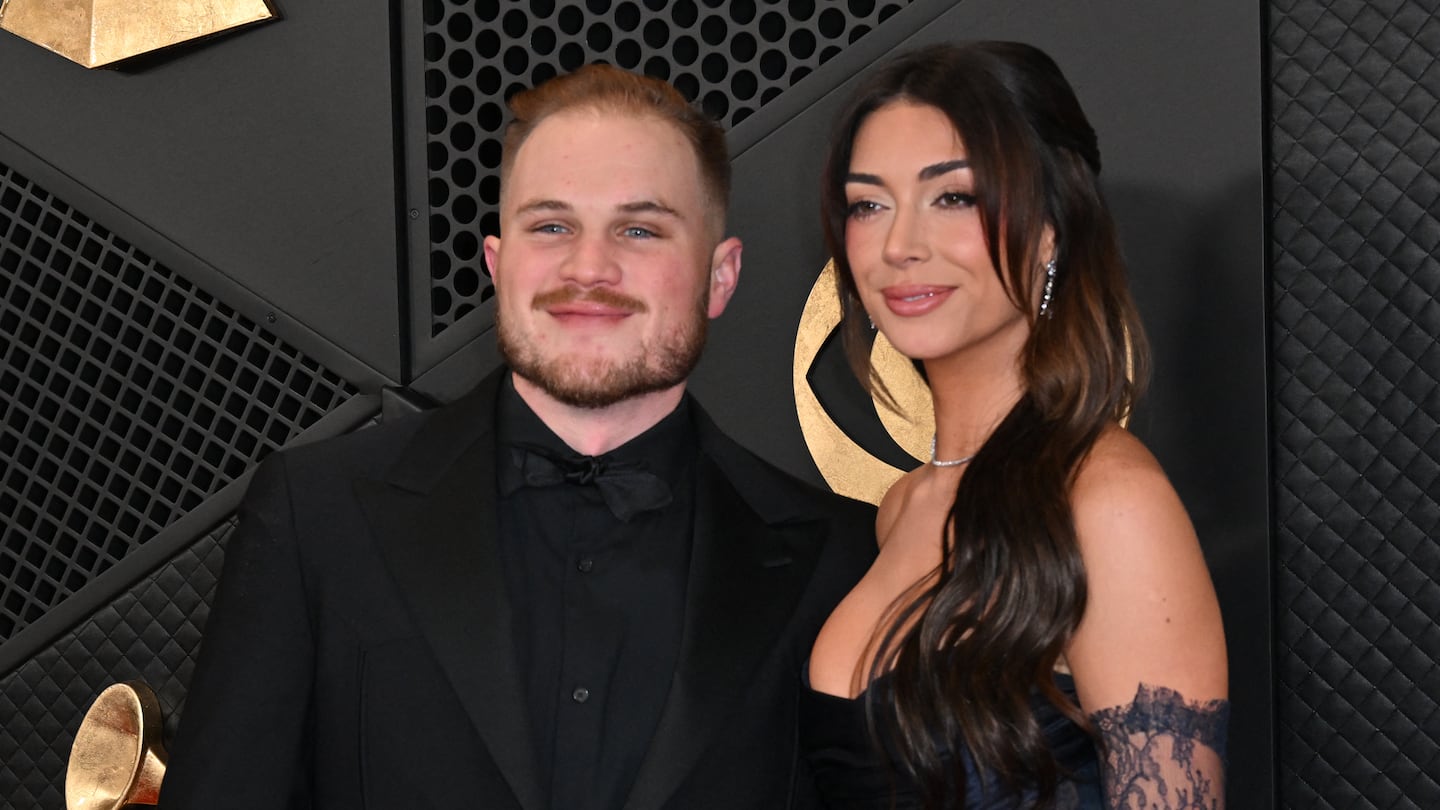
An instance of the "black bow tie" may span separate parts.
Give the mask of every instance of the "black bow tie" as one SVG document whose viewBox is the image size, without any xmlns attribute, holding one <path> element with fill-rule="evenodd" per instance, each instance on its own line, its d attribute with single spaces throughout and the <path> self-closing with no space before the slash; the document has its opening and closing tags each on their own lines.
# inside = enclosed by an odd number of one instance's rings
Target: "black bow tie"
<svg viewBox="0 0 1440 810">
<path fill-rule="evenodd" d="M 523 486 L 546 487 L 568 482 L 574 484 L 595 486 L 610 511 L 623 523 L 642 512 L 662 508 L 673 500 L 669 486 L 653 473 L 646 470 L 638 463 L 611 461 L 591 456 L 561 456 L 548 449 L 532 445 L 515 445 L 510 448 L 515 468 L 519 473 L 520 480 L 507 488 L 507 494 Z"/>
</svg>

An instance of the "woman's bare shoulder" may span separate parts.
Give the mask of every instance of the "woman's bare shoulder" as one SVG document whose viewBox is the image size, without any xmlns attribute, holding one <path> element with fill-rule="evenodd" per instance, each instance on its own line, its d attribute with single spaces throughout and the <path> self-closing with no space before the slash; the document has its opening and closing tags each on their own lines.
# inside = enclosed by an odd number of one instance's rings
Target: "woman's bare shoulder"
<svg viewBox="0 0 1440 810">
<path fill-rule="evenodd" d="M 921 470 L 915 470 L 902 475 L 887 491 L 879 504 L 876 519 L 876 535 L 879 546 L 883 547 L 894 526 L 906 509 L 911 498 L 911 494 Z"/>
<path fill-rule="evenodd" d="M 1214 590 L 1196 533 L 1179 497 L 1157 460 L 1136 437 L 1117 427 L 1103 434 L 1077 475 L 1072 495 L 1076 530 L 1087 579 L 1088 600 L 1085 615 L 1065 656 L 1075 671 L 1083 702 L 1089 707 L 1120 705 L 1133 697 L 1139 683 L 1169 687 L 1192 699 L 1222 698 L 1227 693 L 1224 635 Z"/>
<path fill-rule="evenodd" d="M 1139 439 L 1119 426 L 1113 426 L 1102 433 L 1077 473 L 1071 493 L 1072 505 L 1083 544 L 1087 540 L 1085 529 L 1124 529 L 1128 527 L 1167 530 L 1158 536 L 1150 534 L 1152 541 L 1177 536 L 1182 541 L 1193 536 L 1188 516 L 1172 484 L 1158 461 Z M 1111 531 L 1099 531 L 1095 535 L 1110 536 Z"/>
</svg>

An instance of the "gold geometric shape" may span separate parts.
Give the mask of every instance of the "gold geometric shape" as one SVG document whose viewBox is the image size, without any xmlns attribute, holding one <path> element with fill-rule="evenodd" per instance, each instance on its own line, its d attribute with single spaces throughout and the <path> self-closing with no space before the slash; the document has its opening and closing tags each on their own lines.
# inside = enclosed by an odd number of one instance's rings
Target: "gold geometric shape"
<svg viewBox="0 0 1440 810">
<path fill-rule="evenodd" d="M 842 320 L 833 261 L 828 263 L 817 279 L 807 299 L 797 332 L 793 360 L 793 388 L 802 434 L 816 466 L 833 491 L 877 505 L 887 490 L 906 472 L 879 459 L 853 441 L 825 410 L 809 384 L 808 375 L 818 354 Z M 883 425 L 898 445 L 919 461 L 927 457 L 934 424 L 930 392 L 909 359 L 900 354 L 883 336 L 877 334 L 870 361 L 900 408 L 898 413 L 872 395 L 872 402 Z"/>
<path fill-rule="evenodd" d="M 6 30 L 88 68 L 106 66 L 136 56 L 277 17 L 268 0 L 0 0 L 0 29 Z"/>
<path fill-rule="evenodd" d="M 154 692 L 144 682 L 132 681 L 112 685 L 101 692 L 87 712 L 76 734 L 67 768 L 65 796 L 67 810 L 117 810 L 128 805 L 157 805 L 167 758 L 160 741 L 162 720 L 161 710 Z"/>
<path fill-rule="evenodd" d="M 891 395 L 898 410 L 893 408 L 877 396 L 871 399 L 880 420 L 893 440 L 910 455 L 920 461 L 927 461 L 930 451 L 930 443 L 935 433 L 933 402 L 930 390 L 910 359 L 893 347 L 883 333 L 876 332 L 871 354 L 871 364 Z"/>
</svg>

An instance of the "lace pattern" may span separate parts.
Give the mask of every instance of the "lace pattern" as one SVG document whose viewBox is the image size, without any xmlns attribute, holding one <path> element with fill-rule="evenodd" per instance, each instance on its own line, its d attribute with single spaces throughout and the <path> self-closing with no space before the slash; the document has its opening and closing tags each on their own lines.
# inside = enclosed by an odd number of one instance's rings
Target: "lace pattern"
<svg viewBox="0 0 1440 810">
<path fill-rule="evenodd" d="M 1224 807 L 1224 773 L 1229 707 L 1228 700 L 1187 703 L 1179 693 L 1171 689 L 1141 683 L 1133 703 L 1096 712 L 1092 716 L 1104 750 L 1106 807 L 1116 810 L 1219 810 Z"/>
</svg>

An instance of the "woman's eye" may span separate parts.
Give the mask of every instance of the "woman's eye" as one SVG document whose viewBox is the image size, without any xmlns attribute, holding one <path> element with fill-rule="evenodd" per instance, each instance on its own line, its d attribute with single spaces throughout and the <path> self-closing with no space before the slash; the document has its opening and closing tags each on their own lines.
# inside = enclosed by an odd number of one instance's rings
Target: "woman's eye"
<svg viewBox="0 0 1440 810">
<path fill-rule="evenodd" d="M 961 208 L 970 207 L 976 204 L 977 200 L 976 195 L 962 192 L 944 192 L 935 200 L 938 206 L 950 208 Z"/>
<path fill-rule="evenodd" d="M 880 206 L 875 202 L 868 200 L 860 200 L 851 203 L 848 208 L 848 214 L 850 218 L 862 219 L 874 214 L 880 210 Z"/>
</svg>

